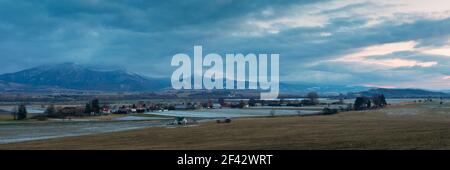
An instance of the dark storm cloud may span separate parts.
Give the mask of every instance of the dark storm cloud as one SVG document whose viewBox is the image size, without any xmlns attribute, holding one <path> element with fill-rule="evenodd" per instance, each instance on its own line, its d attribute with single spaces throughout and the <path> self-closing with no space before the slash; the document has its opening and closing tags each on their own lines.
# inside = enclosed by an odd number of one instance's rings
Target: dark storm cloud
<svg viewBox="0 0 450 170">
<path fill-rule="evenodd" d="M 378 17 L 382 22 L 371 26 L 373 15 L 355 15 L 354 11 L 366 11 L 382 9 L 388 6 L 374 2 L 320 1 L 272 1 L 266 0 L 250 1 L 220 0 L 193 0 L 183 1 L 175 0 L 153 1 L 142 0 L 126 1 L 80 0 L 56 1 L 16 1 L 0 0 L 0 49 L 3 62 L 0 73 L 15 71 L 43 64 L 65 62 L 74 62 L 102 68 L 121 68 L 149 76 L 160 76 L 169 77 L 171 73 L 170 60 L 173 55 L 181 52 L 191 54 L 194 45 L 203 45 L 205 53 L 214 52 L 221 54 L 230 53 L 279 53 L 281 57 L 281 74 L 284 81 L 306 81 L 291 76 L 311 72 L 319 74 L 342 76 L 341 80 L 335 83 L 349 84 L 365 82 L 371 73 L 365 72 L 356 67 L 327 63 L 313 64 L 319 61 L 326 61 L 367 46 L 388 43 L 414 40 L 418 42 L 418 47 L 442 46 L 447 44 L 450 31 L 450 22 L 449 18 L 431 19 L 415 14 L 397 12 L 390 20 L 387 16 Z M 414 72 L 414 68 L 383 69 L 383 73 L 390 76 L 371 76 L 371 82 L 382 82 L 398 80 L 407 81 L 412 80 L 408 75 L 416 74 L 430 75 L 449 73 L 444 70 L 448 63 L 448 58 L 437 57 L 425 55 L 403 55 L 399 53 L 398 57 L 423 61 L 436 61 L 440 64 Z M 336 6 L 336 2 L 349 3 L 345 5 Z M 406 17 L 409 22 L 401 22 Z M 317 78 L 319 82 L 324 78 Z"/>
</svg>

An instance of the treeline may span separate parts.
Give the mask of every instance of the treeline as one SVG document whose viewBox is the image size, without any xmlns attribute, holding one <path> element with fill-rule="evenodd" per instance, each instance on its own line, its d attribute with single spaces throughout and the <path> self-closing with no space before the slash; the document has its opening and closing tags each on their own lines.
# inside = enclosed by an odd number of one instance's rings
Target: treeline
<svg viewBox="0 0 450 170">
<path fill-rule="evenodd" d="M 328 115 L 331 114 L 335 114 L 339 112 L 340 111 L 361 110 L 376 109 L 385 107 L 387 104 L 384 94 L 375 94 L 371 97 L 362 96 L 356 97 L 356 98 L 353 105 L 353 109 L 351 104 L 346 108 L 339 108 L 341 109 L 331 108 L 325 107 L 322 112 L 322 114 Z"/>
<path fill-rule="evenodd" d="M 371 97 L 367 97 L 363 96 L 359 97 L 356 98 L 354 104 L 354 109 L 357 110 L 364 110 L 369 109 L 382 108 L 387 105 L 386 99 L 384 95 L 382 94 L 376 94 Z"/>
<path fill-rule="evenodd" d="M 48 106 L 44 112 L 43 114 L 34 115 L 32 118 L 34 119 L 41 120 L 45 120 L 48 118 L 58 118 L 75 117 L 90 116 L 97 115 L 101 114 L 101 110 L 100 103 L 98 99 L 94 99 L 86 104 L 85 108 L 79 107 L 62 107 L 56 108 L 53 104 Z M 23 120 L 27 118 L 27 114 L 28 114 L 25 104 L 20 104 L 17 108 L 13 109 L 11 113 L 12 115 L 14 120 Z"/>
<path fill-rule="evenodd" d="M 100 103 L 98 99 L 95 99 L 91 101 L 87 103 L 86 102 L 85 108 L 75 107 L 69 107 L 57 108 L 56 109 L 54 105 L 49 105 L 42 116 L 50 118 L 64 118 L 70 116 L 80 117 L 83 116 L 89 116 L 98 115 L 102 112 L 101 111 Z"/>
</svg>

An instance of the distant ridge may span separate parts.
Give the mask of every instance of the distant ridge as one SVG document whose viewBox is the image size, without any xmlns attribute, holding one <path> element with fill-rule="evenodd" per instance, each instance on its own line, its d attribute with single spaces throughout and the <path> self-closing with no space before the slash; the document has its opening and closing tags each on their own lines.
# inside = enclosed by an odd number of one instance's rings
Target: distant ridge
<svg viewBox="0 0 450 170">
<path fill-rule="evenodd" d="M 424 98 L 431 97 L 435 98 L 438 97 L 450 97 L 450 94 L 442 92 L 438 92 L 420 89 L 395 89 L 381 88 L 377 88 L 375 89 L 371 89 L 367 91 L 360 92 L 358 93 L 364 96 L 372 96 L 376 94 L 383 94 L 385 97 L 390 98 L 415 98 L 420 97 Z"/>
<path fill-rule="evenodd" d="M 0 90 L 5 91 L 32 91 L 71 90 L 92 91 L 123 92 L 131 92 L 154 91 L 168 87 L 170 83 L 161 79 L 148 78 L 121 70 L 105 71 L 99 71 L 76 64 L 72 63 L 60 63 L 62 64 L 48 65 L 44 65 L 13 73 L 9 73 L 0 75 Z"/>
</svg>

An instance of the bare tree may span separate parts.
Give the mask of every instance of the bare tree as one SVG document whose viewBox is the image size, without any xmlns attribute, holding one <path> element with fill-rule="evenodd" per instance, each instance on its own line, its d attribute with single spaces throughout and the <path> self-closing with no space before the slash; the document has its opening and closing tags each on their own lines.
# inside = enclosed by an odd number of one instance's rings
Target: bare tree
<svg viewBox="0 0 450 170">
<path fill-rule="evenodd" d="M 318 93 L 313 91 L 314 92 L 309 92 L 307 95 L 307 97 L 312 103 L 317 104 L 319 103 L 318 99 L 319 97 Z"/>
<path fill-rule="evenodd" d="M 17 120 L 18 107 L 16 106 L 11 109 L 11 113 L 13 117 L 13 120 Z"/>
</svg>

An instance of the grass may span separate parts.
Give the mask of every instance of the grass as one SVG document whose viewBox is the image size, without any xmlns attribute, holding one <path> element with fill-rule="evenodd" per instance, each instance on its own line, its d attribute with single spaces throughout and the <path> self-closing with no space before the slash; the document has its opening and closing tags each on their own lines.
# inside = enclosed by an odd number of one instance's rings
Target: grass
<svg viewBox="0 0 450 170">
<path fill-rule="evenodd" d="M 0 121 L 6 121 L 14 119 L 13 118 L 10 114 L 6 113 L 0 113 Z"/>
<path fill-rule="evenodd" d="M 11 113 L 0 113 L 0 124 L 3 121 L 10 121 L 21 122 L 30 121 L 34 121 L 36 120 L 32 118 L 36 116 L 40 114 L 30 113 L 27 114 L 27 118 L 23 120 L 18 121 L 13 119 L 15 118 L 13 116 Z"/>
<path fill-rule="evenodd" d="M 157 127 L 119 132 L 36 141 L 0 145 L 0 149 L 450 149 L 450 105 L 446 104 L 442 106 L 436 103 L 429 103 L 425 104 L 409 104 L 392 106 L 379 110 L 344 112 L 336 115 L 300 117 L 296 116 L 267 118 L 246 118 L 236 119 L 228 124 L 217 124 L 213 122 L 202 123 L 198 126 L 169 128 L 163 127 Z"/>
</svg>

